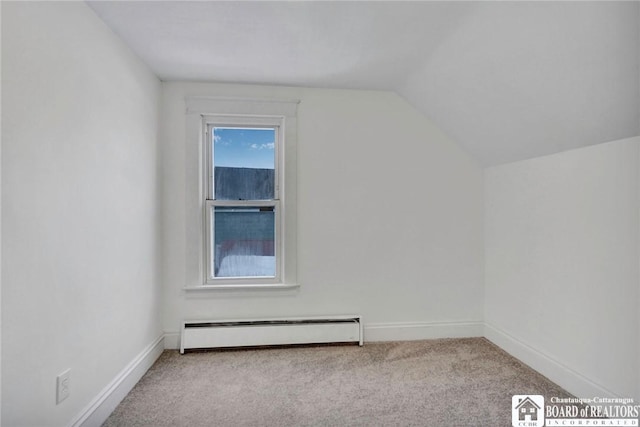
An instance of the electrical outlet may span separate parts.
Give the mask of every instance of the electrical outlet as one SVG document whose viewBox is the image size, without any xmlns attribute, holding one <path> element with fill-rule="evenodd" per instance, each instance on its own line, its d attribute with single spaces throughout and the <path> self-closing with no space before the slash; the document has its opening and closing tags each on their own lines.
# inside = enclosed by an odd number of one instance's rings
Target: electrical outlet
<svg viewBox="0 0 640 427">
<path fill-rule="evenodd" d="M 56 404 L 60 403 L 68 397 L 70 393 L 69 386 L 70 388 L 70 369 L 68 369 L 57 376 L 56 381 Z"/>
</svg>

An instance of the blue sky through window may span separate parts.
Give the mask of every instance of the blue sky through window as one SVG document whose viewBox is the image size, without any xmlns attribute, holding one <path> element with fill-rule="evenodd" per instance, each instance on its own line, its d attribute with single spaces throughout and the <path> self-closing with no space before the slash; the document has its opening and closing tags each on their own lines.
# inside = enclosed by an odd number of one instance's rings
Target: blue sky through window
<svg viewBox="0 0 640 427">
<path fill-rule="evenodd" d="M 222 128 L 214 128 L 213 135 L 214 159 L 214 166 L 219 167 L 235 167 L 269 169 L 274 169 L 275 155 L 275 129 Z"/>
</svg>

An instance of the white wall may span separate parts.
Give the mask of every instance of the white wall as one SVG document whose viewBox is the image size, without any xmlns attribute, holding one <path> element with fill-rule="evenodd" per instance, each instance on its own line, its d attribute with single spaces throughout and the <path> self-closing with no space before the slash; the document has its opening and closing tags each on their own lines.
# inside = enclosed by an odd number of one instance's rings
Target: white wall
<svg viewBox="0 0 640 427">
<path fill-rule="evenodd" d="M 367 326 L 365 339 L 396 339 L 459 334 L 480 334 L 483 302 L 482 169 L 453 143 L 397 95 L 387 92 L 333 90 L 184 83 L 163 83 L 163 105 L 161 138 L 163 146 L 164 230 L 164 277 L 165 281 L 164 326 L 167 332 L 176 334 L 183 319 L 205 319 L 362 313 Z M 212 292 L 186 295 L 182 287 L 199 285 L 188 257 L 198 252 L 197 225 L 189 222 L 194 213 L 185 211 L 187 194 L 197 183 L 195 149 L 185 146 L 185 95 L 300 98 L 298 119 L 298 280 L 301 287 L 296 291 Z M 174 334 L 173 347 L 178 342 Z"/>
<path fill-rule="evenodd" d="M 161 335 L 159 268 L 159 193 L 157 134 L 160 83 L 83 2 L 4 2 L 2 14 L 2 297 L 2 422 L 8 426 L 55 426 L 69 425 L 136 356 Z M 56 406 L 56 375 L 71 368 L 70 398 Z"/>
<path fill-rule="evenodd" d="M 485 251 L 486 265 L 485 288 L 485 320 L 487 324 L 487 336 L 576 395 L 587 396 L 608 394 L 640 398 L 639 377 L 639 326 L 638 309 L 640 276 L 639 271 L 640 136 L 563 153 L 491 168 L 485 170 Z"/>
<path fill-rule="evenodd" d="M 2 308 L 2 267 L 2 254 L 1 250 L 2 234 L 2 218 L 1 214 L 2 210 L 2 187 L 1 183 L 2 171 L 2 158 L 1 153 L 2 143 L 1 145 L 2 139 L 0 134 L 0 402 L 2 402 L 1 383 L 2 385 Z M 0 45 L 1 47 L 2 21 L 2 2 L 0 2 Z M 2 114 L 1 101 L 0 104 L 0 129 L 2 129 Z M 0 82 L 2 78 L 2 59 L 0 54 Z M 0 427 L 2 424 L 1 403 L 0 405 Z M 0 83 L 0 101 L 2 98 L 2 88 Z"/>
</svg>

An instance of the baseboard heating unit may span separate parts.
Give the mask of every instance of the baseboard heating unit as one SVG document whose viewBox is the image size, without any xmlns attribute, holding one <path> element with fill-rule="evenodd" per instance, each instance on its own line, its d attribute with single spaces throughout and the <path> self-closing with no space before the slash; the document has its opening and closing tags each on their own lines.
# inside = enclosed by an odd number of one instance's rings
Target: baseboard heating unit
<svg viewBox="0 0 640 427">
<path fill-rule="evenodd" d="M 221 321 L 217 320 L 209 321 L 196 320 L 184 321 L 182 326 L 180 352 L 192 349 L 207 349 L 252 346 L 262 346 L 353 342 L 363 346 L 363 325 L 360 316 L 328 316 L 320 317 L 269 319 L 254 319 Z"/>
</svg>

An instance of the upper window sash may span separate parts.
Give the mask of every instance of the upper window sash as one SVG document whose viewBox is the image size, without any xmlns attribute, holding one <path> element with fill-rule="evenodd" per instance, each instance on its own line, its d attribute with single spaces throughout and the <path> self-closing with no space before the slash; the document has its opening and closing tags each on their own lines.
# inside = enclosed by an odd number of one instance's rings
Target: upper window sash
<svg viewBox="0 0 640 427">
<path fill-rule="evenodd" d="M 203 122 L 204 145 L 206 178 L 205 187 L 205 198 L 208 200 L 215 200 L 215 196 L 214 175 L 215 171 L 214 158 L 214 152 L 213 129 L 226 127 L 233 128 L 275 129 L 274 162 L 274 200 L 281 200 L 282 179 L 285 177 L 281 170 L 284 164 L 284 149 L 285 121 L 284 117 L 274 116 L 267 117 L 263 116 L 251 116 L 245 115 L 241 116 L 223 115 L 204 115 Z"/>
</svg>

